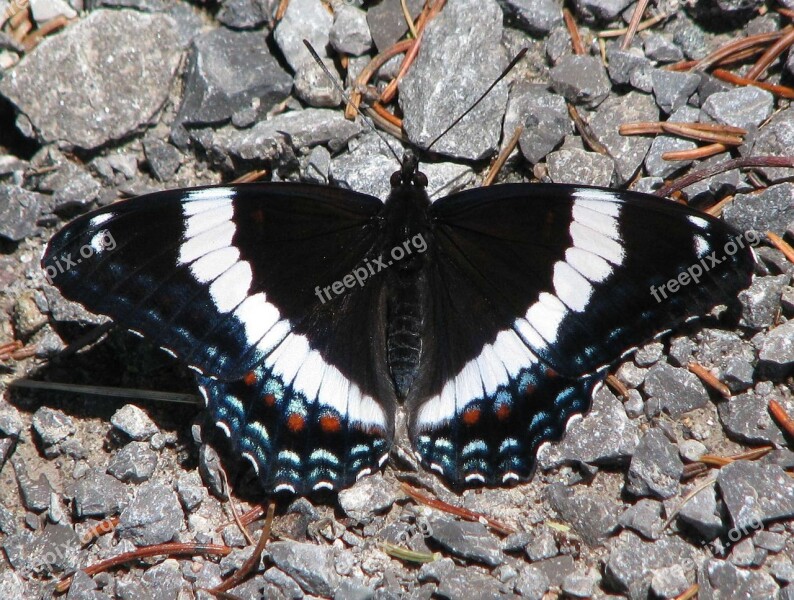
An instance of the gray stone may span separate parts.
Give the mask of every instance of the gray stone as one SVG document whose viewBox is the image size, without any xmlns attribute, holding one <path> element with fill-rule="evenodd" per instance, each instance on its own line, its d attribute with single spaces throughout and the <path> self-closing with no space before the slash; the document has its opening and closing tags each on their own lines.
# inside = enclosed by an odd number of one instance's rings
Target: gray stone
<svg viewBox="0 0 794 600">
<path fill-rule="evenodd" d="M 652 570 L 651 591 L 657 596 L 661 598 L 674 598 L 680 595 L 688 589 L 691 585 L 686 575 L 686 572 L 682 565 L 672 565 L 672 566 Z"/>
<path fill-rule="evenodd" d="M 143 410 L 132 404 L 127 404 L 115 412 L 112 416 L 110 420 L 113 427 L 123 432 L 133 440 L 138 441 L 142 441 L 146 440 L 159 431 L 157 426 Z"/>
<path fill-rule="evenodd" d="M 600 58 L 592 56 L 576 55 L 564 56 L 550 71 L 549 75 L 554 89 L 572 103 L 584 105 L 589 108 L 594 108 L 606 99 L 611 89 L 611 85 Z"/>
<path fill-rule="evenodd" d="M 71 527 L 58 524 L 47 524 L 42 532 L 34 534 L 24 530 L 5 539 L 3 545 L 8 561 L 15 570 L 22 575 L 29 576 L 34 573 L 48 575 L 75 570 L 78 565 L 80 555 L 79 551 L 80 545 L 79 537 Z"/>
<path fill-rule="evenodd" d="M 576 148 L 563 148 L 547 155 L 548 172 L 549 176 L 554 183 L 589 185 L 607 187 L 611 185 L 615 171 L 615 161 L 610 157 L 594 152 L 589 152 Z"/>
<path fill-rule="evenodd" d="M 524 129 L 520 138 L 520 149 L 525 158 L 532 164 L 538 163 L 550 152 L 560 145 L 565 137 L 572 132 L 571 124 L 564 98 L 547 90 L 547 86 L 520 81 L 515 83 L 511 89 L 503 126 L 503 139 L 510 139 L 517 126 L 523 125 Z"/>
<path fill-rule="evenodd" d="M 181 163 L 182 156 L 178 149 L 172 145 L 161 140 L 152 138 L 145 140 L 143 144 L 145 156 L 151 171 L 157 180 L 162 181 L 168 181 L 174 176 Z"/>
<path fill-rule="evenodd" d="M 288 96 L 292 87 L 292 77 L 284 71 L 270 53 L 264 36 L 259 32 L 237 32 L 219 28 L 201 35 L 193 41 L 187 65 L 185 91 L 177 119 L 179 123 L 194 124 L 208 124 L 226 121 L 235 113 L 244 109 L 253 108 L 260 117 Z"/>
<path fill-rule="evenodd" d="M 699 492 L 681 507 L 678 517 L 678 522 L 695 530 L 703 540 L 710 541 L 714 539 L 725 531 L 724 519 L 718 513 L 716 493 L 712 486 Z"/>
<path fill-rule="evenodd" d="M 617 176 L 617 184 L 623 185 L 632 179 L 641 165 L 651 145 L 651 139 L 647 136 L 622 136 L 619 132 L 620 125 L 629 122 L 637 122 L 658 121 L 659 113 L 653 100 L 649 95 L 633 92 L 621 96 L 611 96 L 598 106 L 595 113 L 589 120 L 591 130 L 598 141 L 605 146 L 615 161 L 615 169 Z M 542 127 L 546 129 L 546 122 Z"/>
<path fill-rule="evenodd" d="M 158 460 L 157 454 L 150 449 L 148 444 L 144 442 L 131 442 L 120 449 L 112 458 L 107 469 L 109 473 L 121 481 L 125 482 L 140 483 L 148 480 L 154 472 L 157 466 Z"/>
<path fill-rule="evenodd" d="M 794 107 L 790 107 L 777 113 L 760 129 L 753 146 L 753 155 L 767 155 L 789 157 L 794 143 Z M 765 167 L 759 169 L 768 180 L 774 182 L 791 177 L 791 167 Z M 773 188 L 768 188 L 756 197 L 760 204 L 764 204 L 763 194 Z M 792 217 L 790 217 L 786 223 L 791 221 Z"/>
<path fill-rule="evenodd" d="M 663 69 L 656 69 L 651 72 L 652 89 L 657 104 L 664 113 L 669 114 L 685 105 L 688 99 L 697 89 L 701 79 L 697 74 L 691 73 L 671 71 Z"/>
<path fill-rule="evenodd" d="M 101 518 L 110 515 L 117 514 L 127 503 L 128 495 L 126 486 L 103 471 L 103 470 L 92 470 L 76 483 L 74 491 L 74 511 L 77 518 L 90 517 L 97 517 Z"/>
<path fill-rule="evenodd" d="M 299 599 L 303 597 L 303 593 L 297 582 L 291 577 L 276 567 L 269 567 L 264 574 L 264 580 L 276 588 L 286 598 L 297 598 Z"/>
<path fill-rule="evenodd" d="M 785 547 L 787 542 L 788 536 L 782 533 L 776 533 L 772 531 L 763 530 L 758 532 L 753 536 L 752 541 L 755 547 L 764 549 L 770 552 L 775 553 L 781 552 Z"/>
<path fill-rule="evenodd" d="M 708 449 L 704 444 L 699 441 L 692 439 L 688 439 L 680 442 L 679 447 L 679 452 L 682 457 L 689 462 L 694 462 L 699 460 L 703 455 L 707 453 Z"/>
<path fill-rule="evenodd" d="M 742 315 L 741 324 L 754 329 L 763 329 L 769 327 L 774 323 L 780 304 L 783 288 L 789 283 L 790 277 L 786 275 L 756 277 L 748 288 L 739 293 L 738 297 L 742 307 Z"/>
<path fill-rule="evenodd" d="M 591 598 L 593 594 L 593 590 L 596 582 L 593 577 L 576 573 L 571 573 L 565 578 L 561 587 L 563 592 L 567 597 L 580 598 Z"/>
<path fill-rule="evenodd" d="M 631 388 L 639 387 L 644 381 L 650 369 L 639 367 L 632 362 L 624 362 L 617 370 L 615 374 L 620 381 Z"/>
<path fill-rule="evenodd" d="M 794 363 L 794 321 L 789 321 L 776 327 L 767 333 L 763 335 L 763 340 L 760 347 L 759 356 L 760 360 L 766 363 L 770 363 L 777 366 L 789 366 Z"/>
<path fill-rule="evenodd" d="M 631 4 L 631 0 L 575 0 L 574 4 L 577 16 L 582 19 L 585 23 L 591 24 L 600 23 L 608 23 L 614 20 Z"/>
<path fill-rule="evenodd" d="M 180 58 L 180 42 L 174 30 L 175 22 L 170 17 L 160 14 L 145 14 L 133 11 L 96 10 L 62 32 L 46 39 L 0 81 L 0 93 L 13 102 L 31 123 L 37 137 L 42 142 L 62 140 L 83 148 L 96 148 L 112 140 L 124 138 L 152 119 L 165 103 Z"/>
<path fill-rule="evenodd" d="M 274 15 L 274 9 L 277 4 L 276 0 L 224 0 L 219 11 L 216 15 L 217 20 L 227 26 L 234 29 L 254 29 L 271 20 Z"/>
<path fill-rule="evenodd" d="M 29 510 L 38 513 L 45 511 L 49 507 L 51 495 L 53 493 L 53 489 L 45 474 L 41 473 L 37 479 L 32 479 L 28 474 L 27 468 L 23 460 L 16 454 L 11 460 L 20 493 L 22 504 Z"/>
<path fill-rule="evenodd" d="M 355 56 L 359 56 L 369 51 L 372 46 L 372 40 L 365 12 L 353 6 L 341 6 L 335 10 L 333 23 L 329 35 L 330 43 L 338 52 Z"/>
<path fill-rule="evenodd" d="M 605 569 L 605 579 L 619 591 L 630 594 L 632 598 L 645 598 L 650 585 L 650 578 L 655 570 L 693 561 L 695 556 L 695 550 L 688 544 L 677 537 L 663 537 L 655 541 L 645 541 L 632 532 L 623 531 L 612 545 Z"/>
<path fill-rule="evenodd" d="M 277 541 L 268 543 L 267 550 L 273 563 L 282 571 L 294 579 L 305 593 L 321 596 L 331 596 L 339 581 L 339 577 L 334 568 L 335 559 L 333 548 L 291 541 Z"/>
<path fill-rule="evenodd" d="M 506 58 L 501 43 L 503 34 L 502 13 L 495 0 L 484 0 L 474 3 L 463 0 L 450 0 L 440 14 L 429 23 L 424 33 L 422 49 L 412 67 L 399 85 L 399 103 L 404 114 L 403 127 L 410 140 L 424 148 L 459 115 L 472 106 L 479 96 L 490 86 L 506 65 Z M 473 160 L 480 159 L 494 152 L 498 146 L 500 128 L 507 100 L 507 86 L 504 81 L 498 84 L 474 110 L 443 137 L 433 148 L 436 152 L 451 156 Z M 476 21 L 477 27 L 470 26 Z"/>
<path fill-rule="evenodd" d="M 392 45 L 405 35 L 408 28 L 401 7 L 401 0 L 383 0 L 366 10 L 367 20 L 373 40 L 378 51 L 382 52 Z M 415 20 L 421 12 L 424 3 L 423 0 L 408 0 L 406 3 L 412 16 Z"/>
<path fill-rule="evenodd" d="M 620 85 L 629 84 L 634 76 L 641 71 L 647 71 L 649 75 L 652 70 L 651 62 L 645 57 L 639 48 L 630 48 L 626 50 L 622 50 L 618 44 L 607 45 L 608 74 L 613 83 Z M 650 85 L 647 91 L 651 90 Z M 650 82 L 650 74 L 648 77 Z"/>
<path fill-rule="evenodd" d="M 791 584 L 794 580 L 794 563 L 791 558 L 784 556 L 778 556 L 769 561 L 768 566 L 770 572 L 775 579 L 782 584 Z"/>
<path fill-rule="evenodd" d="M 421 583 L 433 582 L 438 583 L 451 574 L 455 568 L 455 560 L 445 557 L 422 565 L 417 575 L 417 580 Z"/>
<path fill-rule="evenodd" d="M 548 580 L 550 586 L 561 586 L 564 580 L 574 569 L 574 563 L 573 558 L 569 555 L 565 555 L 538 561 L 533 565 L 542 571 Z"/>
<path fill-rule="evenodd" d="M 39 26 L 51 20 L 61 16 L 71 20 L 77 18 L 77 13 L 65 0 L 30 0 L 30 10 L 33 18 Z"/>
<path fill-rule="evenodd" d="M 639 533 L 648 540 L 658 539 L 662 529 L 663 524 L 662 513 L 663 506 L 661 502 L 649 499 L 640 499 L 637 503 L 628 507 L 618 520 L 619 525 L 625 528 L 631 529 Z"/>
<path fill-rule="evenodd" d="M 627 475 L 627 490 L 637 496 L 655 496 L 663 499 L 671 497 L 677 493 L 680 479 L 683 469 L 683 464 L 674 445 L 660 429 L 651 429 L 641 438 L 632 458 Z"/>
<path fill-rule="evenodd" d="M 176 491 L 181 504 L 187 512 L 191 512 L 198 507 L 206 495 L 205 489 L 202 484 L 200 475 L 195 471 L 191 471 L 180 475 L 176 483 Z"/>
<path fill-rule="evenodd" d="M 500 582 L 489 575 L 461 567 L 456 569 L 440 583 L 436 591 L 439 597 L 453 599 L 486 600 L 503 597 Z"/>
<path fill-rule="evenodd" d="M 706 565 L 707 576 L 716 598 L 776 598 L 779 588 L 770 575 L 761 571 L 740 569 L 729 562 L 711 558 Z"/>
<path fill-rule="evenodd" d="M 487 530 L 485 526 L 479 522 L 455 521 L 445 518 L 437 518 L 430 521 L 430 537 L 436 542 L 456 556 L 493 567 L 504 563 L 505 557 L 500 547 L 499 540 Z"/>
<path fill-rule="evenodd" d="M 533 565 L 522 565 L 519 571 L 519 574 L 514 585 L 514 589 L 522 598 L 526 598 L 532 600 L 542 600 L 546 592 L 550 586 L 550 582 L 545 572 Z"/>
<path fill-rule="evenodd" d="M 230 155 L 238 159 L 263 161 L 274 160 L 286 152 L 285 147 L 293 146 L 297 148 L 311 147 L 320 144 L 328 144 L 332 150 L 339 148 L 360 131 L 362 126 L 358 121 L 347 121 L 340 112 L 327 109 L 308 109 L 283 113 L 267 120 L 259 122 L 249 129 L 241 130 L 229 126 L 220 128 L 213 132 L 207 151 L 220 158 Z"/>
<path fill-rule="evenodd" d="M 388 509 L 402 496 L 392 483 L 387 482 L 380 473 L 359 480 L 355 485 L 339 492 L 338 499 L 339 504 L 343 511 L 350 517 L 364 523 L 372 521 L 374 516 Z"/>
<path fill-rule="evenodd" d="M 32 418 L 32 426 L 44 446 L 51 446 L 59 443 L 75 433 L 76 429 L 73 420 L 67 415 L 59 410 L 46 407 L 41 407 L 34 414 Z"/>
<path fill-rule="evenodd" d="M 145 546 L 169 542 L 173 539 L 183 525 L 184 516 L 176 494 L 172 489 L 161 484 L 149 483 L 137 489 L 134 499 L 130 503 L 121 513 L 117 530 L 120 539 L 127 539 L 131 541 L 137 546 Z"/>
<path fill-rule="evenodd" d="M 544 527 L 535 531 L 533 536 L 525 548 L 526 554 L 530 561 L 535 562 L 553 557 L 557 555 L 559 551 L 554 535 L 549 529 Z"/>
<path fill-rule="evenodd" d="M 763 464 L 746 461 L 737 461 L 721 468 L 717 480 L 723 500 L 733 523 L 734 527 L 745 533 L 759 528 L 759 523 L 790 518 L 794 515 L 794 482 L 780 466 Z"/>
<path fill-rule="evenodd" d="M 645 56 L 650 59 L 662 63 L 671 63 L 683 60 L 684 56 L 682 50 L 675 44 L 670 36 L 663 34 L 652 33 L 645 38 L 643 45 Z"/>
<path fill-rule="evenodd" d="M 310 183 L 325 184 L 329 183 L 331 160 L 330 152 L 323 146 L 316 146 L 311 151 L 309 155 L 304 169 L 301 174 L 301 179 Z"/>
<path fill-rule="evenodd" d="M 545 489 L 544 496 L 549 505 L 559 514 L 563 521 L 571 525 L 574 531 L 590 546 L 600 545 L 618 526 L 618 507 L 603 496 L 593 492 L 583 491 L 577 493 L 562 484 L 556 483 Z"/>
<path fill-rule="evenodd" d="M 37 229 L 36 223 L 38 219 L 46 198 L 40 194 L 26 190 L 17 185 L 0 185 L 0 237 L 16 242 L 31 236 Z"/>
<path fill-rule="evenodd" d="M 45 176 L 38 186 L 40 191 L 53 193 L 48 203 L 53 212 L 85 207 L 92 203 L 99 195 L 102 185 L 84 168 L 69 161 L 64 161 L 56 171 Z"/>
<path fill-rule="evenodd" d="M 633 358 L 636 364 L 640 367 L 648 367 L 652 366 L 658 362 L 663 358 L 664 346 L 661 342 L 649 342 L 636 351 Z"/>
<path fill-rule="evenodd" d="M 547 470 L 563 464 L 579 463 L 612 465 L 625 463 L 634 451 L 639 439 L 637 426 L 628 419 L 620 401 L 605 387 L 601 387 L 594 395 L 592 408 L 585 417 L 570 424 L 561 443 L 543 446 L 538 453 L 538 464 L 542 469 Z"/>
<path fill-rule="evenodd" d="M 659 409 L 663 410 L 675 418 L 695 409 L 702 408 L 708 404 L 709 400 L 708 392 L 699 378 L 686 369 L 673 367 L 665 363 L 659 363 L 650 369 L 645 378 L 643 388 L 648 396 L 657 400 Z"/>
<path fill-rule="evenodd" d="M 732 397 L 729 402 L 719 403 L 718 408 L 718 414 L 723 425 L 733 439 L 752 444 L 773 443 L 777 445 L 786 445 L 785 437 L 778 426 L 774 423 L 769 415 L 768 408 L 769 397 L 764 394 L 759 394 L 755 391 L 752 390 Z"/>
<path fill-rule="evenodd" d="M 788 182 L 768 187 L 760 192 L 749 194 L 736 194 L 733 200 L 725 209 L 723 213 L 725 221 L 744 233 L 751 230 L 762 233 L 770 231 L 782 236 L 788 223 L 794 222 L 794 183 Z"/>
<path fill-rule="evenodd" d="M 562 24 L 562 3 L 558 0 L 498 0 L 503 10 L 508 17 L 514 19 L 517 26 L 535 36 L 543 36 L 547 34 L 556 26 Z"/>
<path fill-rule="evenodd" d="M 753 86 L 743 86 L 726 92 L 712 94 L 703 102 L 702 110 L 717 122 L 736 127 L 751 129 L 757 127 L 772 114 L 774 103 L 774 96 L 769 92 Z"/>
</svg>

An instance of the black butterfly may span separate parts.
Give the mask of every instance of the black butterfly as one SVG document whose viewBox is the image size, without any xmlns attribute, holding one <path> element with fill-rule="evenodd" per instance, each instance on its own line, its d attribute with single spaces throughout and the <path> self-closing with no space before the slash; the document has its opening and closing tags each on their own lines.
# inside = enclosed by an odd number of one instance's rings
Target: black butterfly
<svg viewBox="0 0 794 600">
<path fill-rule="evenodd" d="M 405 427 L 421 463 L 456 487 L 525 481 L 532 475 L 535 453 L 543 442 L 560 439 L 568 419 L 589 409 L 591 394 L 616 359 L 662 330 L 732 299 L 750 282 L 754 258 L 739 234 L 720 221 L 679 204 L 638 193 L 569 185 L 513 184 L 463 191 L 431 203 L 415 160 L 409 157 L 391 179 L 392 191 L 385 203 L 362 193 L 314 185 L 274 183 L 206 187 L 159 192 L 108 206 L 75 220 L 53 237 L 41 263 L 62 294 L 152 340 L 193 367 L 208 409 L 237 452 L 250 461 L 267 490 L 305 494 L 314 490 L 342 488 L 384 465 L 397 427 Z"/>
</svg>

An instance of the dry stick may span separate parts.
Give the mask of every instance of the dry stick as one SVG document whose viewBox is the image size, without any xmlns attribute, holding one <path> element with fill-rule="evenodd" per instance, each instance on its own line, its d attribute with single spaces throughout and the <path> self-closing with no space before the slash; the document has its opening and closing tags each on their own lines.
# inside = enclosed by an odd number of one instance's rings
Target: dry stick
<svg viewBox="0 0 794 600">
<path fill-rule="evenodd" d="M 783 30 L 769 33 L 759 34 L 736 40 L 727 43 L 705 57 L 694 63 L 694 68 L 705 70 L 716 63 L 741 51 L 757 48 L 759 46 L 763 46 L 770 42 L 778 40 L 786 33 L 788 28 Z"/>
<path fill-rule="evenodd" d="M 710 215 L 715 217 L 719 217 L 722 213 L 724 207 L 732 202 L 734 197 L 732 194 L 723 198 L 715 204 L 704 210 L 704 212 Z"/>
<path fill-rule="evenodd" d="M 729 160 L 714 166 L 696 171 L 663 186 L 653 193 L 661 197 L 665 197 L 692 184 L 710 177 L 716 174 L 740 168 L 771 167 L 794 168 L 794 157 L 762 156 L 750 156 Z"/>
<path fill-rule="evenodd" d="M 679 595 L 674 598 L 674 600 L 690 600 L 694 599 L 697 595 L 699 591 L 699 584 L 693 583 L 687 590 L 683 592 Z"/>
<path fill-rule="evenodd" d="M 577 55 L 585 55 L 586 53 L 581 37 L 575 22 L 573 16 L 568 8 L 564 8 L 563 11 L 564 22 L 569 32 L 571 39 L 573 53 Z"/>
<path fill-rule="evenodd" d="M 373 58 L 365 68 L 359 74 L 354 83 L 354 87 L 351 97 L 351 101 L 347 106 L 345 112 L 345 117 L 351 119 L 354 117 L 359 105 L 361 98 L 361 94 L 360 90 L 366 88 L 369 81 L 380 68 L 393 57 L 408 51 L 415 42 L 415 40 L 403 40 L 398 42 Z"/>
<path fill-rule="evenodd" d="M 794 43 L 794 29 L 790 26 L 782 31 L 787 31 L 785 35 L 776 41 L 773 45 L 768 48 L 755 64 L 745 75 L 749 79 L 755 80 L 767 69 L 778 56 Z"/>
<path fill-rule="evenodd" d="M 69 19 L 62 15 L 60 15 L 48 21 L 31 34 L 23 39 L 22 43 L 26 52 L 32 50 L 46 35 L 64 27 L 71 22 L 78 19 Z"/>
<path fill-rule="evenodd" d="M 636 6 L 628 25 L 626 33 L 620 47 L 621 50 L 627 50 L 630 46 L 633 39 L 638 29 L 642 16 L 647 8 L 648 0 L 639 0 Z"/>
<path fill-rule="evenodd" d="M 227 556 L 232 552 L 233 548 L 229 546 L 213 544 L 175 543 L 166 543 L 147 547 L 124 553 L 112 558 L 104 560 L 82 569 L 87 575 L 91 576 L 131 561 L 162 555 L 187 555 L 206 554 L 220 556 Z M 56 593 L 63 593 L 69 589 L 74 575 L 70 575 L 60 581 L 55 587 Z"/>
<path fill-rule="evenodd" d="M 267 516 L 259 539 L 252 554 L 249 557 L 237 571 L 217 586 L 208 591 L 212 593 L 219 593 L 224 592 L 240 584 L 256 567 L 259 563 L 262 553 L 270 537 L 274 515 L 275 507 L 275 502 L 270 502 L 268 506 Z"/>
<path fill-rule="evenodd" d="M 642 31 L 651 27 L 668 18 L 670 15 L 666 13 L 663 13 L 641 22 L 637 28 L 637 31 Z M 627 33 L 629 29 L 626 27 L 617 29 L 603 30 L 597 34 L 597 37 L 601 39 L 606 38 L 619 37 Z"/>
<path fill-rule="evenodd" d="M 519 125 L 515 130 L 512 136 L 493 164 L 481 187 L 490 186 L 495 180 L 499 172 L 510 155 L 519 143 L 520 137 L 524 129 L 524 125 Z"/>
<path fill-rule="evenodd" d="M 225 470 L 221 467 L 219 471 L 222 483 L 222 492 L 225 494 L 229 501 L 229 506 L 233 516 L 234 521 L 241 533 L 250 546 L 254 544 L 253 540 L 250 534 L 242 523 L 240 517 L 240 516 L 231 494 L 227 476 Z"/>
<path fill-rule="evenodd" d="M 594 151 L 600 154 L 611 157 L 609 151 L 595 136 L 592 132 L 589 126 L 581 117 L 576 108 L 573 104 L 566 103 L 569 114 L 574 122 L 576 128 L 585 143 Z"/>
<path fill-rule="evenodd" d="M 418 36 L 416 27 L 407 5 L 406 0 L 401 0 L 401 6 L 406 23 L 410 31 L 413 38 L 416 39 Z"/>
<path fill-rule="evenodd" d="M 715 69 L 712 73 L 713 76 L 721 80 L 738 85 L 747 85 L 756 87 L 763 89 L 783 98 L 794 99 L 794 88 L 754 80 L 743 77 L 722 69 Z"/>
<path fill-rule="evenodd" d="M 689 150 L 673 151 L 666 152 L 661 155 L 661 159 L 668 161 L 680 161 L 704 159 L 725 152 L 728 148 L 727 144 L 715 143 Z"/>
<path fill-rule="evenodd" d="M 80 537 L 80 545 L 85 546 L 97 538 L 115 530 L 120 521 L 120 517 L 116 516 L 102 520 L 83 533 Z"/>
<path fill-rule="evenodd" d="M 774 449 L 772 446 L 764 446 L 756 448 L 734 455 L 727 457 L 706 454 L 701 456 L 698 460 L 701 463 L 710 466 L 719 468 L 738 461 L 756 460 L 764 456 Z"/>
<path fill-rule="evenodd" d="M 712 373 L 703 366 L 695 362 L 690 362 L 687 366 L 688 370 L 697 376 L 705 383 L 720 393 L 725 398 L 730 398 L 732 394 L 727 385 L 721 381 Z"/>
<path fill-rule="evenodd" d="M 775 420 L 785 431 L 788 435 L 794 438 L 794 420 L 786 411 L 782 405 L 773 399 L 769 401 L 768 409 Z"/>
<path fill-rule="evenodd" d="M 274 21 L 279 22 L 283 18 L 286 11 L 288 7 L 289 0 L 281 0 L 274 16 Z"/>
<path fill-rule="evenodd" d="M 628 399 L 629 395 L 629 391 L 627 387 L 613 374 L 608 374 L 605 380 L 606 384 L 621 397 L 624 401 Z"/>
<path fill-rule="evenodd" d="M 780 236 L 771 231 L 767 231 L 766 235 L 771 244 L 778 248 L 782 252 L 789 262 L 794 263 L 794 248 L 789 244 Z"/>
<path fill-rule="evenodd" d="M 268 174 L 268 170 L 254 170 L 244 174 L 230 182 L 233 184 L 250 183 L 258 180 Z"/>
<path fill-rule="evenodd" d="M 739 128 L 728 128 L 724 126 L 694 127 L 682 123 L 668 122 L 662 124 L 662 130 L 666 133 L 687 137 L 701 141 L 720 143 L 728 145 L 740 145 L 745 142 L 741 136 L 746 135 L 747 131 Z"/>
<path fill-rule="evenodd" d="M 664 523 L 662 527 L 662 531 L 666 530 L 682 509 L 685 504 L 687 503 L 699 493 L 712 485 L 716 482 L 716 476 L 712 476 L 697 486 L 683 498 L 680 506 L 673 511 Z"/>
</svg>

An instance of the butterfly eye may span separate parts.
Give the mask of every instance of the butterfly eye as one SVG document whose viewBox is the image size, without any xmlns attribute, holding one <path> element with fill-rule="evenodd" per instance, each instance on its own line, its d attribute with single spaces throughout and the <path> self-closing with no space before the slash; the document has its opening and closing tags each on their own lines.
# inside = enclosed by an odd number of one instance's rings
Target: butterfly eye
<svg viewBox="0 0 794 600">
<path fill-rule="evenodd" d="M 402 182 L 402 178 L 401 173 L 400 171 L 396 171 L 391 175 L 390 182 L 391 187 L 395 187 L 399 186 Z"/>
<path fill-rule="evenodd" d="M 413 180 L 415 185 L 419 186 L 424 188 L 428 186 L 428 182 L 427 178 L 425 174 L 417 171 L 414 176 Z"/>
</svg>

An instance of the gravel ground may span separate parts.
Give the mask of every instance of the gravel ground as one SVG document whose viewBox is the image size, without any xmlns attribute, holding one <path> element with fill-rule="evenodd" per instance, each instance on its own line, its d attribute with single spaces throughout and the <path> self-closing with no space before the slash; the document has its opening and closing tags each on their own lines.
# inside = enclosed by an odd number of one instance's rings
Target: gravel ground
<svg viewBox="0 0 794 600">
<path fill-rule="evenodd" d="M 393 46 L 407 31 L 398 2 L 292 0 L 275 28 L 276 0 L 227 0 L 217 3 L 152 0 L 41 0 L 28 5 L 0 0 L 0 14 L 23 13 L 0 26 L 0 343 L 17 340 L 25 347 L 0 365 L 0 598 L 49 598 L 60 576 L 138 547 L 171 541 L 227 544 L 235 549 L 227 557 L 148 558 L 90 577 L 79 570 L 66 598 L 194 598 L 240 567 L 252 550 L 231 520 L 230 501 L 245 510 L 262 499 L 249 473 L 214 440 L 197 406 L 8 387 L 17 378 L 196 394 L 190 372 L 146 342 L 115 330 L 76 353 L 62 350 L 104 321 L 61 299 L 37 265 L 50 234 L 76 214 L 145 191 L 227 181 L 254 169 L 267 169 L 272 179 L 328 182 L 385 197 L 395 161 L 366 127 L 344 119 L 339 96 L 300 42 L 305 37 L 350 84 L 376 54 Z M 642 348 L 613 372 L 629 391 L 620 399 L 606 388 L 596 393 L 590 414 L 570 426 L 563 442 L 543 448 L 534 481 L 511 489 L 474 490 L 455 496 L 427 474 L 410 474 L 398 462 L 327 502 L 296 501 L 278 507 L 271 541 L 255 574 L 230 592 L 241 598 L 674 598 L 697 582 L 700 598 L 794 598 L 794 457 L 790 439 L 768 415 L 772 398 L 794 415 L 794 265 L 776 248 L 762 244 L 754 284 L 742 294 L 740 323 L 692 326 Z M 625 26 L 635 7 L 627 0 L 574 0 L 571 5 L 585 51 L 575 55 L 558 0 L 450 0 L 425 32 L 418 58 L 399 85 L 399 112 L 409 139 L 426 144 L 477 97 L 522 46 L 530 50 L 512 74 L 434 148 L 448 158 L 424 165 L 433 196 L 480 184 L 491 158 L 522 123 L 525 131 L 498 180 L 575 182 L 649 191 L 689 170 L 733 157 L 790 153 L 794 143 L 794 111 L 787 100 L 760 88 L 726 83 L 706 71 L 664 69 L 665 65 L 702 58 L 733 39 L 782 30 L 788 22 L 776 3 L 753 0 L 660 1 L 644 16 L 667 15 L 620 50 L 620 38 L 596 38 L 597 31 Z M 704 208 L 731 195 L 722 216 L 741 230 L 771 231 L 794 242 L 794 188 L 791 170 L 764 168 L 750 174 L 733 170 L 684 188 L 685 199 Z M 634 121 L 707 122 L 743 128 L 741 144 L 703 161 L 664 161 L 662 153 L 704 145 L 670 134 L 621 137 L 618 126 Z M 491 516 L 517 531 L 510 535 L 417 504 L 402 493 L 397 476 L 425 484 L 443 500 Z M 694 462 L 704 454 L 731 456 L 765 444 L 775 448 L 757 461 L 742 460 L 689 477 Z M 786 52 L 765 72 L 764 81 L 785 85 L 794 79 L 794 54 Z M 694 359 L 729 387 L 727 400 L 685 368 Z M 384 541 L 437 557 L 424 564 L 389 556 Z M 400 60 L 390 60 L 370 82 L 369 94 L 395 77 Z M 116 515 L 110 531 L 85 544 L 85 532 Z M 574 126 L 566 102 L 575 106 L 590 132 L 586 140 Z M 59 18 L 69 23 L 28 50 Z M 224 464 L 233 492 L 225 495 L 218 465 Z M 423 2 L 408 0 L 408 9 L 417 16 Z M 729 68 L 745 74 L 754 59 Z"/>
</svg>

